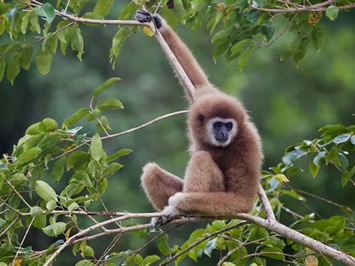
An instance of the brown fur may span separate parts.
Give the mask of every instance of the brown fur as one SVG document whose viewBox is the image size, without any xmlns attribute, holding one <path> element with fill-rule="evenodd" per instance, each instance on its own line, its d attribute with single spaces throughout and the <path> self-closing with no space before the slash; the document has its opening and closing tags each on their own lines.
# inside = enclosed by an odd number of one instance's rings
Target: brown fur
<svg viewBox="0 0 355 266">
<path fill-rule="evenodd" d="M 210 84 L 206 76 L 186 46 L 170 27 L 163 20 L 163 25 L 159 30 L 196 88 L 193 101 L 190 106 L 190 110 L 188 118 L 189 137 L 191 141 L 190 153 L 191 158 L 185 174 L 184 181 L 160 168 L 155 164 L 147 164 L 144 168 L 144 172 L 141 178 L 144 189 L 153 205 L 158 211 L 169 205 L 176 208 L 181 214 L 213 215 L 230 217 L 240 213 L 246 213 L 252 209 L 257 191 L 262 163 L 262 152 L 260 138 L 243 105 L 234 98 L 223 93 Z M 237 131 L 236 135 L 228 146 L 224 147 L 215 146 L 210 143 L 206 125 L 209 119 L 216 118 L 233 119 L 237 124 Z"/>
</svg>

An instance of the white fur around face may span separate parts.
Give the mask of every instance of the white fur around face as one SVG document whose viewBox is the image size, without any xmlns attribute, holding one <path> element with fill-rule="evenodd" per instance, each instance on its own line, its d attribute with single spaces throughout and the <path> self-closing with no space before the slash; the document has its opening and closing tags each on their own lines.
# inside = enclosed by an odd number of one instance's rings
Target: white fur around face
<svg viewBox="0 0 355 266">
<path fill-rule="evenodd" d="M 237 131 L 237 122 L 233 119 L 227 119 L 216 117 L 217 118 L 210 119 L 206 125 L 206 128 L 208 135 L 210 143 L 215 146 L 225 147 L 229 145 L 232 141 L 236 135 Z M 223 143 L 219 142 L 215 139 L 215 137 L 213 129 L 213 125 L 215 122 L 219 122 L 226 123 L 230 122 L 234 125 L 233 126 L 232 130 L 228 132 L 229 136 L 227 141 Z"/>
</svg>

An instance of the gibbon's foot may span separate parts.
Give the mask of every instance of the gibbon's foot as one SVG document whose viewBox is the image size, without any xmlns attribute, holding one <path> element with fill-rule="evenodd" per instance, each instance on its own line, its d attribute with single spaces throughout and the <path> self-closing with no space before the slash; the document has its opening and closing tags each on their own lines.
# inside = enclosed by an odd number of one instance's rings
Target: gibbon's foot
<svg viewBox="0 0 355 266">
<path fill-rule="evenodd" d="M 137 21 L 138 21 L 141 23 L 151 22 L 153 18 L 156 27 L 159 29 L 162 25 L 162 20 L 159 15 L 153 15 L 153 16 L 148 12 L 144 10 L 138 10 L 136 13 L 135 17 Z"/>
<path fill-rule="evenodd" d="M 151 223 L 154 226 L 161 226 L 172 220 L 181 213 L 179 211 L 176 207 L 172 206 L 167 206 L 162 210 L 161 214 L 163 215 L 160 217 L 158 217 L 152 218 Z"/>
</svg>

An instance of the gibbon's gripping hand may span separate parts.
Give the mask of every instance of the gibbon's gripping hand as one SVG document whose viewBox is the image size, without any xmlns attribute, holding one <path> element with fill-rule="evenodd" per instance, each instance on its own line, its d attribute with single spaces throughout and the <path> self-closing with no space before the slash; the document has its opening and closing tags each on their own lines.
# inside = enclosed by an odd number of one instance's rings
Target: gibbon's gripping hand
<svg viewBox="0 0 355 266">
<path fill-rule="evenodd" d="M 154 15 L 152 16 L 149 12 L 142 10 L 138 10 L 135 16 L 136 20 L 142 23 L 151 22 L 153 19 L 154 21 L 154 23 L 158 30 L 159 29 L 161 28 L 163 23 L 162 22 L 162 18 L 158 15 Z"/>
<path fill-rule="evenodd" d="M 161 226 L 172 220 L 174 217 L 179 215 L 180 213 L 180 212 L 176 207 L 168 205 L 161 211 L 162 216 L 160 217 L 158 217 L 152 218 L 151 223 L 154 226 Z"/>
</svg>

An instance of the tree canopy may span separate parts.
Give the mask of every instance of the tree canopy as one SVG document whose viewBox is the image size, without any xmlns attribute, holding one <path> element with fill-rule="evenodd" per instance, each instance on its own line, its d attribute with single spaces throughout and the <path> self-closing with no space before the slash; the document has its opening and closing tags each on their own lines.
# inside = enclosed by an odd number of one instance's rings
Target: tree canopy
<svg viewBox="0 0 355 266">
<path fill-rule="evenodd" d="M 198 263 L 215 263 L 219 265 L 272 265 L 278 262 L 311 265 L 327 265 L 339 262 L 350 265 L 355 263 L 354 205 L 351 199 L 354 188 L 355 160 L 355 127 L 350 117 L 353 107 L 353 43 L 353 1 L 234 1 L 177 1 L 129 1 L 116 4 L 113 0 L 25 1 L 0 1 L 0 73 L 2 106 L 6 106 L 7 80 L 15 88 L 25 82 L 40 107 L 44 106 L 46 90 L 72 95 L 65 106 L 58 97 L 57 110 L 65 113 L 67 108 L 73 113 L 49 118 L 47 113 L 40 112 L 40 121 L 28 126 L 11 150 L 8 145 L 0 162 L 0 265 L 29 265 L 71 262 L 74 256 L 78 265 L 142 265 L 176 263 L 188 263 L 186 257 Z M 127 130 L 123 129 L 149 120 L 137 103 L 148 98 L 151 102 L 145 106 L 146 110 L 172 107 L 181 108 L 180 91 L 171 92 L 172 98 L 161 100 L 169 81 L 159 69 L 154 73 L 154 64 L 161 62 L 168 68 L 164 58 L 148 57 L 154 38 L 145 37 L 147 47 L 139 44 L 135 32 L 158 38 L 153 24 L 142 25 L 134 20 L 135 11 L 142 8 L 159 13 L 173 26 L 182 25 L 197 32 L 206 27 L 213 47 L 207 46 L 206 33 L 199 39 L 219 68 L 217 80 L 227 92 L 244 98 L 265 136 L 266 164 L 258 199 L 252 212 L 227 221 L 220 217 L 182 217 L 161 228 L 152 228 L 148 220 L 161 214 L 136 212 L 135 194 L 126 191 L 137 190 L 138 182 L 128 183 L 139 171 L 121 174 L 125 168 L 141 167 L 134 160 L 153 160 L 152 155 L 165 158 L 173 152 L 161 144 L 183 141 L 183 120 L 176 126 L 171 120 L 187 111 L 173 112 Z M 250 82 L 235 72 L 273 63 L 269 56 L 274 53 L 282 62 L 274 65 L 264 77 L 256 72 L 249 74 Z M 165 161 L 182 173 L 187 158 L 180 149 L 176 153 L 178 164 L 172 159 Z M 142 76 L 138 78 L 130 73 L 139 64 L 156 75 L 156 80 Z M 302 71 L 302 81 L 293 78 L 282 69 L 290 66 L 289 59 Z M 120 79 L 137 79 L 135 86 L 149 90 L 119 92 L 125 87 L 136 87 Z M 60 69 L 54 65 L 63 59 L 58 52 L 67 57 L 76 56 L 82 69 L 73 61 L 62 64 Z M 265 83 L 280 82 L 277 86 L 271 84 L 265 92 L 257 88 L 261 78 Z M 189 224 L 188 232 L 179 237 L 180 224 Z M 97 68 L 105 69 L 106 81 L 97 75 Z M 16 125 L 16 115 L 9 112 L 10 121 L 7 125 Z M 164 136 L 158 133 L 161 119 L 165 121 Z M 95 59 L 100 50 L 105 50 L 106 57 L 99 61 Z M 275 77 L 275 72 L 293 81 L 296 85 Z M 140 49 L 148 59 L 134 58 Z M 129 45 L 131 50 L 123 64 L 125 48 Z M 76 83 L 68 78 L 72 74 L 82 78 Z M 64 84 L 70 84 L 76 91 L 69 92 Z M 234 69 L 223 68 L 227 60 Z M 322 50 L 335 58 L 319 55 Z M 333 99 L 339 101 L 338 105 L 330 108 Z M 297 141 L 289 140 L 294 133 L 298 136 Z M 24 106 L 19 105 L 20 117 L 24 112 Z M 248 89 L 242 92 L 239 84 L 243 84 Z M 277 157 L 280 150 L 285 150 L 284 156 Z M 338 22 L 340 30 L 331 30 Z M 294 128 L 287 129 L 289 119 Z M 112 140 L 122 139 L 117 146 Z M 316 95 L 318 85 L 323 92 Z M 63 90 L 54 90 L 59 83 Z M 338 41 L 332 45 L 330 36 Z M 331 92 L 329 98 L 324 95 L 327 90 Z M 40 93 L 35 94 L 36 87 L 41 88 Z M 37 236 L 44 244 L 36 243 Z M 283 81 L 288 90 L 282 90 Z M 114 93 L 112 87 L 121 88 Z M 130 147 L 136 142 L 133 153 Z M 317 55 L 318 65 L 313 64 Z M 138 138 L 130 137 L 137 132 Z M 35 72 L 45 75 L 44 79 Z"/>
</svg>

